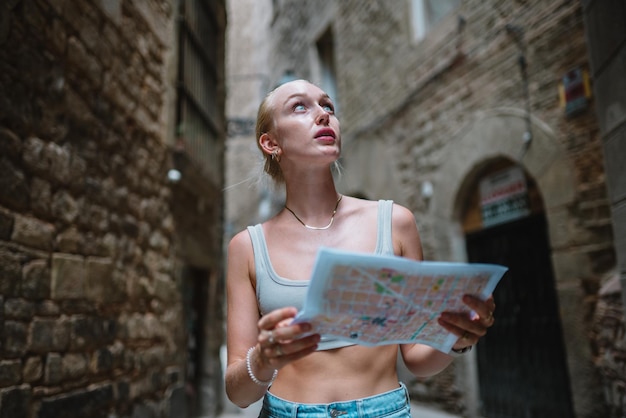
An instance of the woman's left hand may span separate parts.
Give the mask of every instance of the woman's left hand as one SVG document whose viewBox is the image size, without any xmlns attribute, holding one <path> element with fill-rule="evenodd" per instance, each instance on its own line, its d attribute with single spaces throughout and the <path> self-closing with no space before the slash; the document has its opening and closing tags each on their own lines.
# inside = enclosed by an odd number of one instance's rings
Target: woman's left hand
<svg viewBox="0 0 626 418">
<path fill-rule="evenodd" d="M 476 344 L 480 338 L 486 334 L 488 328 L 494 324 L 495 320 L 493 315 L 495 310 L 495 302 L 491 296 L 484 301 L 472 295 L 463 295 L 463 302 L 475 313 L 473 317 L 466 313 L 450 312 L 443 312 L 438 319 L 439 324 L 448 331 L 458 336 L 459 338 L 453 347 L 456 351 Z"/>
</svg>

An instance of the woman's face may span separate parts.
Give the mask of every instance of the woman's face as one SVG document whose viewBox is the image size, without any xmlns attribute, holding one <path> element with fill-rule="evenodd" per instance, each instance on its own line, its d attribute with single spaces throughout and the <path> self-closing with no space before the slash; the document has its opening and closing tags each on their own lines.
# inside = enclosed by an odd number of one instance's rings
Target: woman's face
<svg viewBox="0 0 626 418">
<path fill-rule="evenodd" d="M 270 133 L 280 146 L 283 158 L 294 159 L 310 159 L 322 156 L 332 157 L 331 161 L 335 161 L 339 156 L 341 147 L 340 124 L 334 112 L 334 104 L 328 95 L 318 87 L 304 80 L 297 80 L 284 84 L 276 89 L 272 98 L 272 102 L 274 125 Z"/>
</svg>

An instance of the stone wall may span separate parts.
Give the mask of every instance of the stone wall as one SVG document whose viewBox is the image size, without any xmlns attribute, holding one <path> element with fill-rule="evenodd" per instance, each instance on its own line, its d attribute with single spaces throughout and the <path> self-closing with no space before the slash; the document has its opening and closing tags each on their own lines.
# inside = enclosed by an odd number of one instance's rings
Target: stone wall
<svg viewBox="0 0 626 418">
<path fill-rule="evenodd" d="M 195 226 L 212 225 L 197 251 L 208 248 L 206 263 L 212 268 L 212 279 L 220 279 L 221 215 L 220 181 L 208 201 L 211 211 L 198 209 L 201 205 L 173 210 L 173 197 L 183 189 L 170 188 L 166 175 L 172 163 L 167 139 L 173 131 L 172 70 L 175 66 L 175 3 L 167 0 L 133 1 L 73 1 L 11 0 L 0 4 L 0 335 L 0 417 L 140 417 L 185 416 L 185 371 L 187 340 L 177 269 L 184 261 L 180 243 L 186 232 L 176 222 L 184 217 L 198 233 L 206 230 Z M 211 325 L 221 330 L 221 323 Z"/>
<path fill-rule="evenodd" d="M 622 1 L 613 1 L 582 1 L 585 21 L 586 36 L 590 46 L 590 58 L 597 104 L 596 109 L 600 126 L 605 161 L 608 193 L 611 204 L 611 212 L 614 230 L 617 259 L 617 269 L 601 290 L 595 316 L 594 338 L 596 359 L 604 377 L 606 398 L 610 406 L 612 417 L 626 416 L 626 344 L 624 308 L 626 301 L 626 206 L 626 167 L 623 162 L 626 154 L 626 59 L 626 28 L 623 23 L 626 18 L 626 4 Z"/>
<path fill-rule="evenodd" d="M 609 274 L 604 286 L 600 290 L 597 304 L 593 317 L 592 335 L 594 360 L 602 374 L 605 395 L 609 409 L 608 416 L 612 418 L 622 417 L 626 415 L 626 389 L 624 360 L 626 359 L 626 322 L 624 318 L 624 311 L 621 299 L 622 290 L 618 273 Z"/>
</svg>

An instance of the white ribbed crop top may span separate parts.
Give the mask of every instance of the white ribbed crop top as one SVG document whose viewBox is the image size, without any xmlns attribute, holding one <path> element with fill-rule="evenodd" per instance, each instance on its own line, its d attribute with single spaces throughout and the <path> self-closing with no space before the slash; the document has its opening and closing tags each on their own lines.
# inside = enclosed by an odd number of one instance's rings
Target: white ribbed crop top
<svg viewBox="0 0 626 418">
<path fill-rule="evenodd" d="M 301 311 L 309 281 L 305 280 L 292 280 L 279 276 L 272 266 L 261 223 L 247 228 L 252 241 L 256 274 L 256 294 L 260 313 L 263 315 L 275 309 L 290 306 L 294 306 Z M 378 208 L 378 224 L 375 254 L 386 255 L 394 255 L 392 236 L 392 224 L 391 220 L 393 201 L 389 200 L 380 200 Z M 352 343 L 322 336 L 322 340 L 319 344 L 318 350 L 327 350 L 352 345 Z"/>
</svg>

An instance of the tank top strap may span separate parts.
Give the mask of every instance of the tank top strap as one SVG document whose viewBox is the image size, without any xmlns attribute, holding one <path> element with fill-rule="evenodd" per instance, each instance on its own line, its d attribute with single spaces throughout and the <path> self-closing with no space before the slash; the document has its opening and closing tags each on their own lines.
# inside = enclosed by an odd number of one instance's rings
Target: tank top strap
<svg viewBox="0 0 626 418">
<path fill-rule="evenodd" d="M 270 267 L 270 262 L 268 249 L 265 241 L 261 223 L 256 225 L 246 227 L 251 238 L 254 256 L 255 269 L 258 274 L 259 271 L 264 272 L 268 272 Z"/>
<path fill-rule="evenodd" d="M 394 252 L 392 236 L 392 216 L 393 200 L 379 200 L 378 211 L 378 216 L 377 218 L 378 222 L 377 243 L 375 253 L 377 254 L 390 255 L 394 255 Z"/>
</svg>

